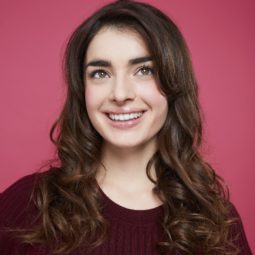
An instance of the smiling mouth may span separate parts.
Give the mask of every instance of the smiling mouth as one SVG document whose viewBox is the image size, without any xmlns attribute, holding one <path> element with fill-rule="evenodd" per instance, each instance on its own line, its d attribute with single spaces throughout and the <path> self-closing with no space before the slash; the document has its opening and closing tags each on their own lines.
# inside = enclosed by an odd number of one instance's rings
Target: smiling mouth
<svg viewBox="0 0 255 255">
<path fill-rule="evenodd" d="M 144 113 L 144 111 L 140 111 L 142 112 L 125 113 L 121 114 L 115 114 L 111 113 L 107 114 L 108 118 L 112 120 L 113 121 L 128 121 L 137 119 L 141 117 Z"/>
</svg>

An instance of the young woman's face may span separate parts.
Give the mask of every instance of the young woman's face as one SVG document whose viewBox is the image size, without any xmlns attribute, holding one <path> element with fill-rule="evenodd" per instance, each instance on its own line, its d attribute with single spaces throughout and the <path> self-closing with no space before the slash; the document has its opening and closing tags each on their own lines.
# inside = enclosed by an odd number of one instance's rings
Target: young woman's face
<svg viewBox="0 0 255 255">
<path fill-rule="evenodd" d="M 155 146 L 157 133 L 158 133 L 165 121 L 168 108 L 166 98 L 160 93 L 154 70 L 153 62 L 149 52 L 141 36 L 134 32 L 129 30 L 120 31 L 115 28 L 103 28 L 97 34 L 91 42 L 88 48 L 85 61 L 85 98 L 88 115 L 94 127 L 103 138 L 106 144 L 120 148 L 128 148 L 146 145 Z"/>
</svg>

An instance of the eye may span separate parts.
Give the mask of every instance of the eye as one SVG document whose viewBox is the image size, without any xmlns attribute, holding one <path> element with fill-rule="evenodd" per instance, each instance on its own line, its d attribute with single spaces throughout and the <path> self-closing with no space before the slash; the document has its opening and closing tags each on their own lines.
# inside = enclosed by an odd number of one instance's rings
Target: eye
<svg viewBox="0 0 255 255">
<path fill-rule="evenodd" d="M 141 69 L 140 67 L 136 73 L 138 75 L 146 76 L 149 75 L 153 75 L 154 73 L 154 69 L 152 67 L 146 66 L 142 66 Z"/>
<path fill-rule="evenodd" d="M 90 73 L 89 76 L 90 78 L 95 79 L 99 79 L 110 78 L 109 74 L 105 71 L 101 69 L 97 70 L 96 70 Z"/>
</svg>

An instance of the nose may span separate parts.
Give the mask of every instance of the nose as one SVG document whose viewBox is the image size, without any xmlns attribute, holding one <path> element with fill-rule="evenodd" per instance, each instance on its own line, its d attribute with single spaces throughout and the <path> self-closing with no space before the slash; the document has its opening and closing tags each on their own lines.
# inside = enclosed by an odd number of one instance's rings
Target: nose
<svg viewBox="0 0 255 255">
<path fill-rule="evenodd" d="M 133 100 L 136 96 L 134 85 L 131 80 L 127 77 L 123 75 L 120 75 L 115 77 L 112 82 L 112 86 L 110 96 L 110 100 L 118 103 L 122 103 L 131 100 Z"/>
</svg>

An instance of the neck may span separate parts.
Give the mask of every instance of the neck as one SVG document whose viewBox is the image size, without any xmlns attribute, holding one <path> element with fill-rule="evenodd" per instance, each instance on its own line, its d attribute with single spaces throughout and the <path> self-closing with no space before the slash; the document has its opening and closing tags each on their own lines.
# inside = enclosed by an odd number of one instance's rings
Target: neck
<svg viewBox="0 0 255 255">
<path fill-rule="evenodd" d="M 117 148 L 109 144 L 104 144 L 102 150 L 102 162 L 104 166 L 99 168 L 97 178 L 100 184 L 105 185 L 103 184 L 113 185 L 121 187 L 127 187 L 131 190 L 144 189 L 151 189 L 154 185 L 148 178 L 146 174 L 146 166 L 156 150 L 154 143 L 150 146 L 146 146 L 146 148 L 141 147 L 131 148 Z M 155 181 L 156 179 L 155 170 L 152 165 L 151 175 Z"/>
</svg>

